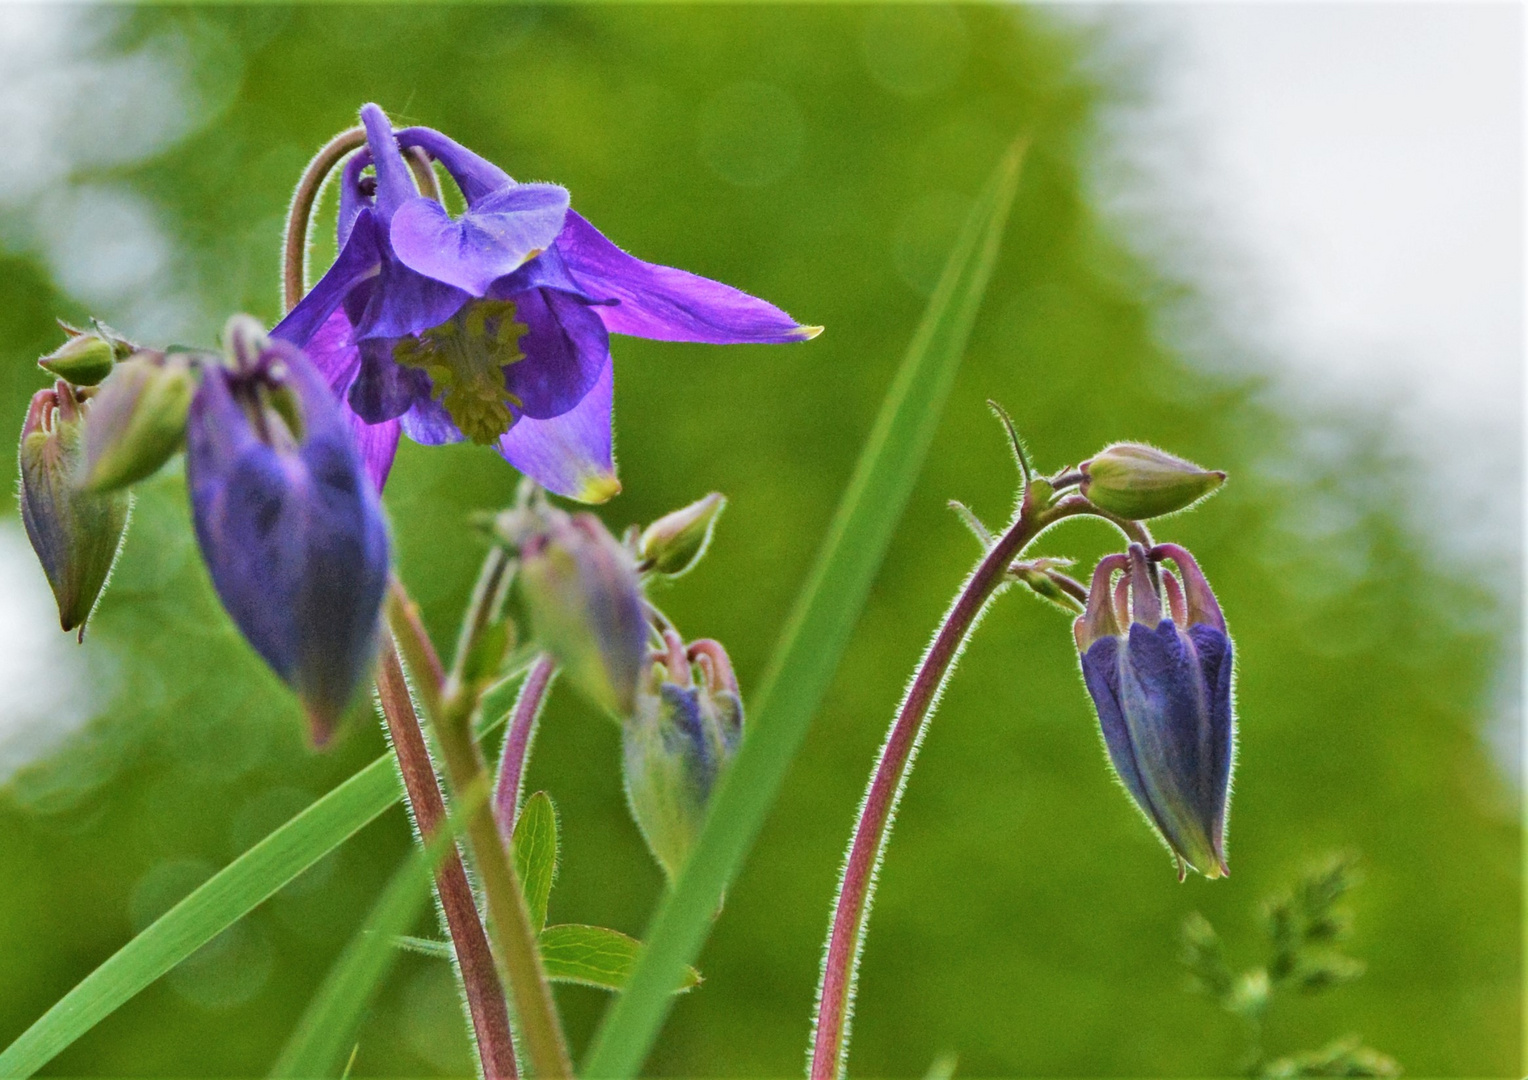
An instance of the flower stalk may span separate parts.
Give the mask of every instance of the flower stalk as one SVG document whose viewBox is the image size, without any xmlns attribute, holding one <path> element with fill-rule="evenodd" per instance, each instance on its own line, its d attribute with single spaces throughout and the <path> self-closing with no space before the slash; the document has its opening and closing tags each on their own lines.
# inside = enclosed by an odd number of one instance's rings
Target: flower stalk
<svg viewBox="0 0 1528 1080">
<path fill-rule="evenodd" d="M 979 622 L 989 602 L 1009 583 L 1009 567 L 1042 532 L 1065 517 L 1096 512 L 1081 496 L 1069 495 L 1047 505 L 1034 498 L 1037 490 L 1031 486 L 1013 523 L 993 542 L 966 581 L 939 626 L 894 717 L 861 806 L 838 888 L 817 996 L 809 1074 L 812 1080 L 831 1080 L 843 1074 L 859 964 L 877 872 L 890 836 L 891 826 L 927 724 L 969 636 Z"/>
<path fill-rule="evenodd" d="M 517 1074 L 507 1008 L 491 950 L 460 855 L 453 845 L 437 871 L 436 884 L 465 992 L 485 1080 L 514 1080 Z M 446 815 L 443 799 L 396 650 L 390 638 L 385 638 L 377 680 L 378 697 L 421 841 L 428 846 L 441 827 Z"/>
<path fill-rule="evenodd" d="M 572 1077 L 572 1068 L 521 887 L 489 802 L 485 797 L 465 823 L 469 848 L 486 896 L 489 920 L 515 1007 L 530 1074 L 540 1077 Z M 439 745 L 450 786 L 459 801 L 481 791 L 486 795 L 490 780 L 480 749 L 472 735 L 472 719 L 479 701 L 476 692 L 436 682 L 430 691 L 419 693 Z M 444 669 L 401 584 L 395 581 L 388 606 L 391 627 L 417 684 L 430 683 Z"/>
<path fill-rule="evenodd" d="M 556 661 L 547 653 L 537 655 L 526 675 L 512 710 L 493 798 L 494 814 L 503 837 L 512 837 L 522 795 L 525 767 L 538 724 L 541 710 L 557 670 Z"/>
</svg>

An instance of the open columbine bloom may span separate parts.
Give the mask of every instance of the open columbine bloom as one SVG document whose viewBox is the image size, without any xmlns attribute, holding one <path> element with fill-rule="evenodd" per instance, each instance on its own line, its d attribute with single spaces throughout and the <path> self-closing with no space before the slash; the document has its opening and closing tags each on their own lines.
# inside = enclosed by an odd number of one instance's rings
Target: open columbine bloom
<svg viewBox="0 0 1528 1080">
<path fill-rule="evenodd" d="M 515 182 L 505 172 L 431 128 L 394 129 L 378 105 L 361 108 L 368 144 L 347 162 L 342 175 L 338 229 L 339 255 L 331 268 L 272 334 L 305 349 L 352 411 L 368 469 L 379 488 L 386 479 L 401 431 L 424 445 L 469 440 L 495 446 L 510 463 L 556 493 L 590 502 L 604 501 L 619 490 L 612 453 L 611 418 L 613 383 L 608 334 L 619 333 L 663 340 L 716 343 L 783 343 L 813 338 L 820 328 L 803 326 L 775 306 L 715 281 L 634 258 L 619 249 L 569 206 L 568 192 L 557 185 Z M 419 195 L 400 151 L 416 146 L 443 165 L 465 197 L 467 212 L 453 220 L 439 202 Z"/>
<path fill-rule="evenodd" d="M 1231 697 L 1232 645 L 1216 599 L 1193 557 L 1178 545 L 1161 544 L 1148 551 L 1136 543 L 1126 555 L 1110 555 L 1098 563 L 1090 590 L 1087 609 L 1074 626 L 1086 684 L 1097 710 L 1109 758 L 1131 796 L 1180 861 L 1213 879 L 1227 874 L 1224 835 L 1234 743 L 1234 722 Z M 1154 565 L 1163 558 L 1175 562 L 1183 581 Z M 1111 589 L 1113 574 L 1123 570 L 1125 576 Z"/>
</svg>

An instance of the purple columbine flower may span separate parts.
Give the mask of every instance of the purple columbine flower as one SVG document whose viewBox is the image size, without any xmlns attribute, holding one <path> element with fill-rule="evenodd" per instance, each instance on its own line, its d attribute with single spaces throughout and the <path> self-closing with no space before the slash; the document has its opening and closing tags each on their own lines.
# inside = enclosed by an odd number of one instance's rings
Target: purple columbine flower
<svg viewBox="0 0 1528 1080">
<path fill-rule="evenodd" d="M 315 744 L 323 745 L 374 657 L 377 628 L 388 575 L 389 542 L 377 492 L 367 477 L 347 420 L 321 374 L 294 345 L 266 338 L 255 320 L 235 316 L 226 333 L 234 366 L 208 364 L 189 411 L 186 434 L 188 484 L 197 539 L 220 600 L 246 639 L 303 700 Z"/>
<path fill-rule="evenodd" d="M 613 383 L 608 335 L 618 333 L 671 341 L 722 343 L 783 343 L 812 338 L 821 328 L 802 326 L 780 309 L 729 286 L 673 268 L 644 262 L 623 252 L 569 207 L 568 191 L 554 184 L 518 183 L 497 167 L 431 128 L 393 129 L 380 107 L 369 103 L 360 110 L 369 142 L 343 168 L 335 264 L 272 333 L 306 350 L 353 413 L 367 466 L 379 489 L 391 465 L 400 429 L 418 443 L 437 444 L 465 440 L 494 445 L 511 464 L 558 494 L 590 502 L 603 502 L 619 490 L 612 453 L 611 418 Z M 400 151 L 418 146 L 445 167 L 466 199 L 466 212 L 453 220 L 439 202 L 419 195 Z"/>
<path fill-rule="evenodd" d="M 1181 878 L 1184 862 L 1211 879 L 1228 874 L 1224 838 L 1235 735 L 1232 702 L 1232 644 L 1216 599 L 1193 557 L 1178 545 L 1162 544 L 1148 551 L 1135 543 L 1126 555 L 1111 555 L 1100 561 L 1093 578 L 1086 610 L 1074 627 L 1086 685 L 1095 704 L 1110 762 L 1133 799 L 1179 860 Z M 1183 583 L 1157 564 L 1166 558 L 1177 565 Z M 1125 575 L 1111 588 L 1114 573 L 1123 570 Z"/>
</svg>

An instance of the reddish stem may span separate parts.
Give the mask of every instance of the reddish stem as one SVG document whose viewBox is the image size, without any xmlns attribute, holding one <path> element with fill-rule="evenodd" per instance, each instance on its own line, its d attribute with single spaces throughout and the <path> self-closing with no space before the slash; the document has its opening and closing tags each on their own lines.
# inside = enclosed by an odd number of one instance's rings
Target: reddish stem
<svg viewBox="0 0 1528 1080">
<path fill-rule="evenodd" d="M 1043 531 L 1059 519 L 1088 511 L 1078 499 L 1067 498 L 1046 510 L 1027 506 L 1016 522 L 992 545 L 965 583 L 937 631 L 896 714 L 867 789 L 840 882 L 819 987 L 810 1072 L 811 1080 L 832 1080 L 841 1075 L 847 1055 L 850 1013 L 876 873 L 890 834 L 890 828 L 925 727 L 954 664 L 988 601 L 1002 587 L 1009 564 Z"/>
<path fill-rule="evenodd" d="M 437 871 L 436 881 L 442 907 L 459 966 L 486 1080 L 513 1080 L 517 1075 L 506 1003 L 489 944 L 460 855 L 454 845 Z M 446 815 L 442 796 L 392 638 L 386 634 L 377 679 L 378 693 L 410 804 L 424 844 L 428 844 L 441 827 Z"/>
<path fill-rule="evenodd" d="M 546 653 L 537 656 L 526 676 L 512 711 L 500 764 L 494 796 L 494 815 L 501 833 L 507 843 L 512 836 L 522 794 L 524 771 L 542 707 L 556 670 L 556 661 Z"/>
</svg>

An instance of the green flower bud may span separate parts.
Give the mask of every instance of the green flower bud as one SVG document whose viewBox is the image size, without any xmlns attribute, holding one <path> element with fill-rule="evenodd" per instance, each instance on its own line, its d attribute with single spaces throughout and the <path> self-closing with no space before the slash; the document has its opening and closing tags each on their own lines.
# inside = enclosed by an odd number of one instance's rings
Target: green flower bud
<svg viewBox="0 0 1528 1080">
<path fill-rule="evenodd" d="M 118 364 L 100 388 L 86 425 L 83 482 L 95 491 L 115 490 L 149 477 L 183 446 L 187 412 L 198 381 L 190 355 L 141 352 Z"/>
<path fill-rule="evenodd" d="M 129 495 L 125 492 L 99 493 L 81 488 L 77 483 L 83 451 L 85 418 L 94 405 L 62 379 L 53 387 L 34 394 L 22 431 L 19 451 L 21 512 L 26 532 L 48 579 L 58 605 L 61 627 L 66 631 L 78 628 L 82 640 L 85 624 L 107 580 L 121 544 L 129 514 Z"/>
<path fill-rule="evenodd" d="M 642 532 L 637 549 L 641 567 L 671 577 L 679 577 L 695 566 L 708 548 L 717 520 L 727 503 L 726 496 L 713 492 L 700 500 L 664 516 L 651 524 Z"/>
<path fill-rule="evenodd" d="M 630 715 L 646 650 L 647 622 L 636 569 L 631 556 L 592 514 L 569 515 L 553 507 L 510 512 L 521 519 L 512 526 L 521 552 L 521 584 L 537 642 L 557 659 L 570 681 L 593 702 L 617 716 Z"/>
<path fill-rule="evenodd" d="M 116 352 L 111 343 L 96 333 L 81 332 L 72 334 L 62 346 L 37 360 L 40 366 L 55 376 L 77 386 L 95 386 L 110 374 L 116 359 Z"/>
<path fill-rule="evenodd" d="M 714 785 L 734 755 L 741 739 L 743 712 L 737 684 L 725 650 L 716 641 L 697 641 L 686 647 L 673 631 L 665 632 L 666 652 L 653 656 L 638 691 L 635 709 L 623 725 L 623 765 L 629 804 L 636 821 L 657 861 L 671 880 L 677 875 L 698 837 Z"/>
<path fill-rule="evenodd" d="M 1226 472 L 1205 470 L 1192 463 L 1145 444 L 1135 443 L 1116 443 L 1080 465 L 1082 494 L 1100 508 L 1128 519 L 1142 520 L 1180 511 L 1217 489 L 1226 479 Z"/>
</svg>

